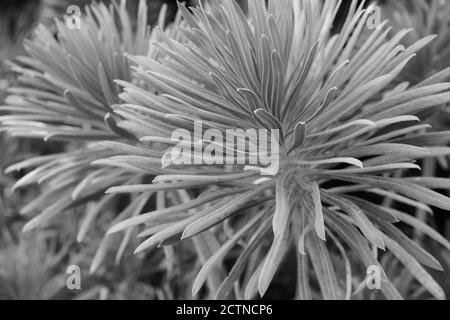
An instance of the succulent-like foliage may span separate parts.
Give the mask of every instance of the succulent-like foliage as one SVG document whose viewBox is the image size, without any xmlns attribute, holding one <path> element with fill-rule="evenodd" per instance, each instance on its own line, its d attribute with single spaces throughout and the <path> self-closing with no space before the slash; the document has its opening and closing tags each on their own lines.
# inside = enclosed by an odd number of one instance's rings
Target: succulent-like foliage
<svg viewBox="0 0 450 320">
<path fill-rule="evenodd" d="M 10 94 L 1 110 L 10 114 L 1 117 L 2 128 L 14 136 L 69 142 L 65 152 L 25 160 L 9 168 L 7 172 L 34 169 L 16 183 L 14 190 L 38 183 L 42 186 L 42 195 L 22 209 L 23 214 L 41 213 L 25 226 L 24 230 L 28 231 L 47 222 L 56 215 L 82 204 L 90 203 L 85 217 L 79 226 L 78 240 L 82 241 L 101 212 L 117 211 L 118 199 L 114 196 L 104 196 L 105 190 L 112 186 L 141 180 L 134 173 L 130 176 L 126 170 L 106 168 L 93 164 L 96 160 L 117 154 L 117 150 L 111 150 L 111 146 L 120 147 L 123 140 L 135 139 L 117 126 L 115 116 L 111 115 L 113 105 L 120 101 L 118 95 L 121 89 L 113 80 L 133 81 L 130 67 L 132 63 L 125 57 L 125 53 L 147 55 L 157 59 L 158 53 L 150 44 L 160 31 L 151 32 L 148 25 L 146 1 L 141 0 L 137 18 L 131 17 L 126 9 L 126 1 L 111 3 L 109 7 L 102 3 L 86 7 L 79 29 L 71 29 L 61 20 L 56 21 L 56 36 L 44 25 L 39 26 L 33 39 L 26 41 L 25 46 L 28 56 L 20 57 L 12 69 L 20 74 L 20 86 L 10 89 Z M 127 217 L 136 209 L 144 206 L 150 195 L 121 199 L 125 210 L 115 214 Z M 99 258 L 94 261 L 93 270 L 97 267 L 103 256 L 105 244 L 99 249 Z M 164 8 L 158 25 L 164 25 Z M 131 147 L 126 145 L 121 152 L 126 152 Z M 123 248 L 128 242 L 128 237 L 124 237 Z M 152 151 L 145 151 L 146 155 L 152 155 Z M 119 249 L 119 257 L 124 252 Z"/>
<path fill-rule="evenodd" d="M 10 96 L 6 104 L 12 104 L 10 108 L 19 114 L 24 113 L 23 120 L 18 115 L 13 120 L 16 125 L 9 131 L 14 135 L 22 135 L 40 137 L 48 139 L 53 137 L 95 139 L 109 139 L 115 136 L 103 121 L 106 114 L 111 111 L 111 105 L 119 102 L 118 97 L 119 89 L 112 81 L 116 79 L 131 80 L 130 63 L 124 56 L 125 52 L 137 54 L 148 54 L 150 37 L 148 29 L 145 4 L 142 0 L 138 22 L 137 30 L 133 30 L 132 22 L 125 8 L 125 1 L 120 5 L 111 5 L 109 9 L 104 4 L 88 7 L 80 29 L 69 29 L 63 21 L 56 21 L 57 35 L 53 35 L 48 28 L 42 25 L 38 27 L 34 39 L 25 41 L 25 48 L 30 57 L 22 57 L 18 59 L 21 64 L 16 66 L 14 70 L 22 74 L 21 81 L 23 87 L 9 90 L 16 95 Z M 114 17 L 115 13 L 119 16 L 119 21 Z M 21 119 L 24 123 L 23 127 L 19 125 Z M 43 123 L 46 129 L 41 129 Z"/>
<path fill-rule="evenodd" d="M 382 7 L 383 17 L 389 19 L 394 30 L 408 29 L 408 34 L 401 42 L 406 45 L 410 45 L 424 37 L 434 37 L 433 41 L 428 45 L 417 52 L 417 55 L 398 77 L 399 87 L 408 84 L 418 87 L 442 81 L 450 82 L 450 35 L 448 31 L 450 24 L 450 5 L 449 1 L 432 0 L 422 1 L 418 0 L 408 1 L 400 1 L 388 1 Z M 448 105 L 442 105 L 441 107 L 423 112 L 419 115 L 437 131 L 442 131 L 442 134 L 448 134 L 450 123 L 449 110 Z M 443 168 L 445 177 L 447 175 L 449 164 L 447 155 L 436 159 L 432 158 L 423 161 L 422 176 L 439 176 Z M 418 209 L 417 216 L 424 221 L 429 220 L 429 215 L 423 210 Z"/>
<path fill-rule="evenodd" d="M 401 80 L 407 81 L 414 85 L 419 83 L 431 76 L 436 75 L 440 81 L 447 81 L 450 73 L 450 34 L 446 31 L 450 25 L 450 5 L 447 1 L 435 0 L 429 0 L 423 1 L 419 0 L 407 1 L 387 1 L 383 7 L 383 16 L 388 19 L 394 30 L 410 28 L 407 36 L 403 39 L 402 44 L 410 45 L 424 37 L 434 35 L 436 39 L 427 46 L 418 52 L 416 59 L 410 63 L 402 74 Z"/>
<path fill-rule="evenodd" d="M 385 22 L 373 31 L 366 28 L 371 12 L 354 2 L 339 34 L 331 34 L 332 25 L 339 8 L 339 1 L 291 0 L 248 1 L 248 15 L 232 0 L 221 0 L 189 9 L 179 5 L 184 23 L 177 23 L 177 34 L 155 33 L 155 51 L 147 52 L 143 20 L 134 37 L 121 6 L 116 9 L 120 19 L 120 31 L 105 34 L 102 30 L 115 30 L 112 15 L 102 6 L 92 7 L 85 29 L 68 37 L 64 26 L 59 22 L 60 35 L 57 42 L 45 31 L 27 47 L 32 59 L 22 59 L 23 87 L 15 90 L 4 109 L 14 114 L 0 118 L 3 124 L 12 135 L 83 141 L 82 148 L 58 155 L 29 160 L 15 166 L 11 170 L 39 166 L 17 183 L 18 188 L 35 182 L 46 183 L 47 191 L 24 210 L 46 209 L 25 227 L 33 228 L 74 205 L 100 199 L 87 214 L 79 235 L 80 240 L 95 218 L 112 199 L 127 199 L 127 206 L 115 219 L 94 260 L 93 271 L 102 259 L 115 234 L 125 231 L 118 257 L 136 230 L 144 240 L 136 252 L 159 246 L 168 246 L 183 240 L 182 245 L 194 247 L 202 266 L 193 284 L 193 294 L 198 295 L 206 282 L 210 296 L 221 298 L 249 298 L 266 293 L 284 259 L 294 254 L 297 264 L 297 297 L 304 300 L 321 296 L 326 299 L 350 298 L 353 291 L 351 257 L 365 268 L 382 268 L 378 258 L 385 250 L 390 251 L 435 298 L 444 299 L 444 292 L 423 266 L 441 270 L 439 262 L 404 234 L 395 224 L 402 222 L 422 232 L 450 250 L 450 243 L 421 221 L 400 210 L 380 205 L 380 198 L 386 198 L 430 212 L 432 206 L 450 211 L 450 199 L 432 189 L 450 188 L 450 181 L 446 179 L 413 177 L 420 168 L 415 161 L 449 154 L 447 133 L 434 133 L 416 116 L 450 101 L 450 85 L 435 77 L 412 87 L 408 84 L 397 85 L 398 80 L 416 53 L 430 43 L 433 37 L 426 37 L 405 47 L 401 44 L 408 32 L 402 30 L 389 38 Z M 238 141 L 246 141 L 246 134 L 236 129 L 277 131 L 279 140 L 260 134 L 243 149 L 237 150 L 216 138 L 232 129 Z M 255 152 L 266 153 L 268 139 L 272 155 L 279 160 L 279 170 L 262 165 L 250 166 L 238 162 L 241 157 L 250 158 Z M 382 271 L 381 291 L 387 299 L 398 299 L 402 296 Z M 179 146 L 194 151 L 188 162 L 180 163 L 173 156 Z M 191 137 L 191 142 L 182 144 L 173 135 L 180 130 Z M 156 194 L 156 209 L 149 209 L 148 204 Z M 389 175 L 407 170 L 413 176 Z M 201 121 L 205 131 L 197 132 L 197 124 Z M 344 266 L 344 278 L 338 273 L 342 262 Z M 222 154 L 227 154 L 227 162 L 220 161 Z"/>
<path fill-rule="evenodd" d="M 413 115 L 450 101 L 449 84 L 432 83 L 416 87 L 392 88 L 392 84 L 417 51 L 432 39 L 425 38 L 405 49 L 399 43 L 406 34 L 403 30 L 390 39 L 386 39 L 387 30 L 382 26 L 374 30 L 359 49 L 355 49 L 370 13 L 353 3 L 342 31 L 336 35 L 329 33 L 338 7 L 337 1 L 269 1 L 267 8 L 261 1 L 250 0 L 248 18 L 233 1 L 220 1 L 220 5 L 192 8 L 193 15 L 184 6 L 179 7 L 188 26 L 181 29 L 186 40 L 181 42 L 166 37 L 160 44 L 168 58 L 159 61 L 142 55 L 131 58 L 138 66 L 135 76 L 156 91 L 144 91 L 130 83 L 120 82 L 126 91 L 120 97 L 127 102 L 113 109 L 125 119 L 120 125 L 142 141 L 141 150 L 147 150 L 147 142 L 159 142 L 167 146 L 167 152 L 158 157 L 143 156 L 142 152 L 108 159 L 111 166 L 129 167 L 159 175 L 152 184 L 124 185 L 109 189 L 108 194 L 129 194 L 177 190 L 184 203 L 137 216 L 120 223 L 109 231 L 113 233 L 141 225 L 147 229 L 141 234 L 148 237 L 136 251 L 191 238 L 220 226 L 233 232 L 218 236 L 221 246 L 204 264 L 194 284 L 193 293 L 198 293 L 208 275 L 214 274 L 220 284 L 215 296 L 225 298 L 235 284 L 243 288 L 242 297 L 252 298 L 258 290 L 261 295 L 266 292 L 289 248 L 294 244 L 298 258 L 298 290 L 300 298 L 311 298 L 311 290 L 308 281 L 310 260 L 324 298 L 342 298 L 351 296 L 351 286 L 343 290 L 336 274 L 329 251 L 330 247 L 349 248 L 365 266 L 380 266 L 373 251 L 390 250 L 436 298 L 443 298 L 443 292 L 422 266 L 441 269 L 437 261 L 404 235 L 395 225 L 399 220 L 422 230 L 448 248 L 448 242 L 420 222 L 399 211 L 379 206 L 369 195 L 381 195 L 415 206 L 433 206 L 450 210 L 450 199 L 430 189 L 448 185 L 448 181 L 430 178 L 389 178 L 384 174 L 406 169 L 419 170 L 414 161 L 449 152 L 445 147 L 446 135 L 421 133 L 426 127 Z M 215 140 L 215 153 L 210 150 L 212 142 L 202 136 L 195 138 L 194 123 L 201 120 L 206 128 L 222 133 L 231 128 L 263 128 L 280 131 L 280 170 L 273 176 L 260 176 L 269 169 L 214 163 L 215 155 L 225 152 L 226 146 Z M 179 142 L 172 139 L 172 133 L 181 127 L 193 137 L 194 152 L 192 159 L 202 159 L 214 164 L 198 163 L 175 165 L 172 157 L 173 147 Z M 383 274 L 382 291 L 387 298 L 400 298 L 399 292 Z M 231 256 L 235 263 L 229 274 L 219 272 L 223 260 Z"/>
<path fill-rule="evenodd" d="M 383 16 L 388 19 L 394 30 L 408 29 L 408 33 L 402 41 L 403 44 L 409 46 L 425 37 L 434 37 L 433 41 L 428 45 L 417 52 L 417 56 L 405 69 L 398 78 L 398 82 L 403 84 L 407 82 L 411 85 L 423 86 L 435 82 L 444 81 L 448 82 L 450 78 L 450 36 L 447 30 L 450 25 L 450 5 L 447 1 L 433 0 L 422 1 L 418 0 L 410 1 L 405 1 L 387 1 L 383 7 Z M 425 113 L 424 112 L 423 117 L 429 117 L 434 129 L 439 130 L 444 130 L 448 129 L 448 108 L 442 108 Z"/>
<path fill-rule="evenodd" d="M 68 6 L 75 5 L 83 7 L 94 2 L 90 0 L 41 0 L 43 8 L 48 12 L 42 19 L 53 19 L 55 15 L 60 15 L 66 13 Z M 164 5 L 167 6 L 167 16 L 168 20 L 172 20 L 176 14 L 176 1 L 164 0 L 146 0 L 146 2 L 148 9 L 146 13 L 148 17 L 148 21 L 151 26 L 158 22 L 159 14 L 160 10 Z M 133 17 L 139 10 L 140 1 L 127 1 L 126 5 L 128 10 Z M 99 0 L 106 4 L 110 3 L 112 1 L 106 0 Z M 193 4 L 195 1 L 188 0 L 187 3 Z"/>
</svg>

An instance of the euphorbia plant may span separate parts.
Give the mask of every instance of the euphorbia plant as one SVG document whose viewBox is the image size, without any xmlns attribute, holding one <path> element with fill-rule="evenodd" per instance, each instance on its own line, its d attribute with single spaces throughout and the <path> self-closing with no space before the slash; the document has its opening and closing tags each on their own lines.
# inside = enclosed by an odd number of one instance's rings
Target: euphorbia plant
<svg viewBox="0 0 450 320">
<path fill-rule="evenodd" d="M 19 103 L 8 109 L 18 114 L 25 110 L 26 121 L 16 114 L 2 120 L 9 131 L 20 135 L 31 128 L 47 137 L 81 137 L 70 128 L 89 124 L 82 132 L 82 139 L 106 140 L 107 152 L 89 147 L 89 156 L 77 153 L 55 173 L 45 157 L 25 164 L 42 166 L 18 184 L 56 177 L 49 192 L 54 196 L 56 187 L 65 198 L 75 191 L 92 193 L 91 181 L 101 177 L 99 191 L 109 184 L 108 196 L 127 195 L 135 199 L 117 220 L 124 220 L 110 229 L 109 234 L 125 231 L 125 240 L 139 227 L 144 240 L 136 252 L 191 239 L 202 265 L 193 285 L 193 294 L 197 295 L 207 279 L 210 294 L 218 298 L 249 298 L 265 294 L 291 247 L 296 249 L 298 298 L 309 299 L 316 296 L 312 279 L 317 280 L 323 299 L 350 298 L 353 292 L 351 267 L 360 263 L 367 268 L 381 268 L 377 255 L 385 250 L 391 251 L 434 297 L 444 299 L 443 291 L 423 266 L 441 270 L 439 262 L 406 236 L 395 224 L 400 221 L 420 230 L 450 250 L 449 242 L 422 222 L 399 210 L 381 206 L 374 196 L 387 197 L 414 207 L 450 209 L 450 199 L 431 189 L 450 187 L 448 179 L 393 177 L 386 174 L 402 170 L 419 171 L 417 160 L 449 153 L 446 134 L 430 133 L 429 126 L 421 124 L 417 115 L 450 101 L 449 84 L 431 81 L 414 87 L 393 85 L 416 52 L 433 40 L 429 36 L 405 48 L 400 43 L 406 32 L 402 31 L 388 39 L 386 23 L 373 30 L 365 30 L 370 13 L 354 1 L 340 33 L 333 35 L 330 30 L 339 7 L 338 1 L 290 0 L 248 1 L 248 15 L 232 0 L 222 0 L 193 8 L 178 7 L 185 21 L 177 27 L 181 38 L 162 33 L 157 40 L 158 57 L 141 52 L 127 54 L 135 74 L 132 80 L 120 78 L 115 81 L 125 90 L 119 96 L 123 104 L 118 103 L 111 84 L 100 77 L 96 85 L 81 91 L 78 101 L 88 92 L 93 98 L 105 93 L 106 126 L 83 121 L 71 115 L 55 127 L 52 123 L 63 119 L 47 115 L 53 104 L 35 112 Z M 180 129 L 195 137 L 195 126 L 199 121 L 218 136 L 230 129 L 262 129 L 279 132 L 278 151 L 280 169 L 241 165 L 237 160 L 241 155 L 252 156 L 249 148 L 232 153 L 233 164 L 210 161 L 230 147 L 204 137 L 189 144 L 193 147 L 192 163 L 177 165 L 172 156 L 179 142 L 171 137 Z M 386 298 L 397 299 L 402 297 L 382 271 L 381 290 Z M 98 113 L 98 100 L 85 111 L 85 106 L 72 99 L 70 90 L 65 97 L 77 111 Z M 345 289 L 335 271 L 336 251 L 345 263 Z M 37 217 L 32 225 L 55 214 L 67 200 Z M 70 181 L 88 168 L 91 163 L 97 171 L 82 180 Z M 146 213 L 145 206 L 153 192 L 157 194 L 156 209 Z M 31 112 L 40 121 L 39 126 L 28 122 Z M 238 139 L 244 136 L 235 130 Z M 154 181 L 144 181 L 158 175 Z"/>
<path fill-rule="evenodd" d="M 112 3 L 108 6 L 102 3 L 86 7 L 81 22 L 80 29 L 71 29 L 63 20 L 56 20 L 56 37 L 47 26 L 39 25 L 32 39 L 25 42 L 26 56 L 18 57 L 12 69 L 19 73 L 20 86 L 9 89 L 10 94 L 1 110 L 9 114 L 1 116 L 2 128 L 13 136 L 33 138 L 64 142 L 67 146 L 65 152 L 25 160 L 10 167 L 7 172 L 33 169 L 15 184 L 14 189 L 23 188 L 38 183 L 42 186 L 42 194 L 23 208 L 22 213 L 26 215 L 41 212 L 23 228 L 28 231 L 46 223 L 54 217 L 77 206 L 88 204 L 86 215 L 79 223 L 77 240 L 82 242 L 102 212 L 113 211 L 118 221 L 142 209 L 151 195 L 119 199 L 104 195 L 105 190 L 112 186 L 140 180 L 134 173 L 130 176 L 126 170 L 106 168 L 92 163 L 99 159 L 117 154 L 117 150 L 110 149 L 112 145 L 124 149 L 118 154 L 134 148 L 122 141 L 137 140 L 117 125 L 117 117 L 112 115 L 112 106 L 120 101 L 118 95 L 121 89 L 113 80 L 133 81 L 130 67 L 132 63 L 125 57 L 125 53 L 146 55 L 158 58 L 158 51 L 151 44 L 164 27 L 165 8 L 161 13 L 157 28 L 150 30 L 145 1 L 139 1 L 138 17 L 131 17 L 126 8 L 126 1 Z M 96 269 L 110 241 L 105 240 L 100 247 L 98 255 L 92 266 L 92 272 Z M 129 239 L 126 235 L 118 252 L 118 260 L 122 255 Z M 152 156 L 152 150 L 144 153 Z"/>
<path fill-rule="evenodd" d="M 178 190 L 185 203 L 133 217 L 111 228 L 112 233 L 142 225 L 148 238 L 136 251 L 188 239 L 209 230 L 217 231 L 220 225 L 233 233 L 217 235 L 222 247 L 203 265 L 194 284 L 193 293 L 198 293 L 207 276 L 213 274 L 220 283 L 215 296 L 223 299 L 235 285 L 239 296 L 250 298 L 258 291 L 263 296 L 290 246 L 296 245 L 298 260 L 298 290 L 300 298 L 310 298 L 310 260 L 324 299 L 351 297 L 352 286 L 341 288 L 329 251 L 332 246 L 350 249 L 366 267 L 379 265 L 375 251 L 390 250 L 436 298 L 444 298 L 443 291 L 422 266 L 440 269 L 439 262 L 406 237 L 395 225 L 399 220 L 420 229 L 449 248 L 446 240 L 407 214 L 378 204 L 369 195 L 381 195 L 415 206 L 433 206 L 450 210 L 450 200 L 431 189 L 448 186 L 448 181 L 430 178 L 389 178 L 384 174 L 401 170 L 419 170 L 416 160 L 447 152 L 445 135 L 421 133 L 424 127 L 414 115 L 450 101 L 449 85 L 445 83 L 392 89 L 394 81 L 419 49 L 429 43 L 430 37 L 422 39 L 405 49 L 399 43 L 406 33 L 402 31 L 390 39 L 386 39 L 386 23 L 372 31 L 360 48 L 355 50 L 370 13 L 353 3 L 341 33 L 331 36 L 330 29 L 339 5 L 334 1 L 269 1 L 267 8 L 261 1 L 249 0 L 247 17 L 233 1 L 225 1 L 205 7 L 192 8 L 192 14 L 181 5 L 181 11 L 188 26 L 181 29 L 187 41 L 164 39 L 160 44 L 168 58 L 158 61 L 141 55 L 130 58 L 138 65 L 135 76 L 157 90 L 145 92 L 131 84 L 120 81 L 126 92 L 120 96 L 127 103 L 115 107 L 115 112 L 125 118 L 124 127 L 143 142 L 159 142 L 167 144 L 167 153 L 160 157 L 144 157 L 138 154 L 110 159 L 110 165 L 131 166 L 152 172 L 163 171 L 152 184 L 120 186 L 108 190 L 110 194 Z M 173 131 L 182 128 L 194 134 L 195 122 L 200 121 L 208 128 L 224 132 L 229 128 L 263 128 L 280 131 L 280 171 L 273 176 L 260 176 L 261 170 L 238 165 L 174 164 L 170 155 L 178 142 L 171 139 Z M 386 298 L 398 299 L 400 295 L 384 274 L 381 289 Z M 201 157 L 212 141 L 194 141 L 194 159 Z M 231 254 L 235 265 L 228 271 L 222 263 Z"/>
<path fill-rule="evenodd" d="M 450 79 L 450 34 L 448 30 L 450 23 L 450 5 L 449 1 L 433 0 L 423 1 L 419 0 L 407 1 L 387 1 L 381 6 L 383 17 L 389 19 L 393 29 L 391 36 L 401 29 L 408 29 L 408 33 L 402 40 L 402 44 L 408 46 L 427 36 L 435 38 L 430 44 L 418 51 L 417 55 L 398 77 L 398 87 L 409 85 L 417 88 L 422 86 L 434 84 L 444 81 L 448 83 Z M 420 114 L 421 118 L 433 127 L 434 131 L 440 131 L 439 136 L 448 136 L 450 121 L 448 104 L 440 107 L 426 110 Z M 449 166 L 447 154 L 445 153 L 440 157 L 426 159 L 422 164 L 422 176 L 447 176 Z M 417 209 L 417 216 L 424 221 L 431 221 L 428 210 Z M 418 239 L 422 238 L 421 233 L 417 231 Z"/>
</svg>

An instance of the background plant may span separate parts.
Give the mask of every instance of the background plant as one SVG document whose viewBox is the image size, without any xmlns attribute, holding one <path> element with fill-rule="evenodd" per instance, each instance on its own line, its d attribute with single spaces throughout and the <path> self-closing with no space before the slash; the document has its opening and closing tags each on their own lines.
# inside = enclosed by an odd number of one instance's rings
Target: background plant
<svg viewBox="0 0 450 320">
<path fill-rule="evenodd" d="M 78 218 L 63 218 L 66 224 L 56 221 L 62 234 L 73 234 L 74 229 L 78 229 L 77 241 L 85 241 L 89 244 L 81 254 L 84 262 L 89 261 L 91 272 L 97 271 L 103 261 L 111 266 L 108 248 L 114 245 L 116 254 L 111 260 L 118 265 L 132 235 L 111 239 L 103 239 L 105 228 L 116 219 L 121 219 L 144 207 L 151 197 L 118 197 L 104 196 L 104 191 L 110 186 L 129 181 L 129 177 L 123 176 L 121 170 L 110 170 L 90 164 L 96 158 L 116 154 L 109 149 L 111 144 L 120 145 L 120 137 L 116 132 L 125 133 L 116 124 L 114 119 L 109 113 L 112 104 L 118 102 L 119 89 L 112 80 L 119 79 L 132 81 L 130 63 L 123 53 L 146 54 L 156 57 L 157 53 L 150 45 L 160 31 L 150 32 L 146 1 L 140 1 L 135 18 L 128 13 L 127 2 L 102 4 L 86 7 L 81 30 L 69 30 L 62 20 L 57 20 L 55 26 L 40 25 L 31 40 L 25 42 L 27 56 L 20 56 L 12 66 L 13 71 L 19 74 L 19 85 L 8 90 L 10 94 L 2 109 L 3 129 L 16 136 L 45 140 L 47 145 L 52 141 L 59 141 L 66 147 L 55 154 L 42 154 L 34 159 L 28 154 L 17 152 L 18 156 L 27 159 L 10 168 L 8 172 L 24 175 L 11 189 L 27 189 L 38 183 L 41 187 L 42 193 L 20 210 L 23 216 L 42 213 L 23 227 L 26 232 L 39 226 L 49 228 L 49 222 L 56 223 L 52 217 L 66 211 Z M 164 28 L 166 11 L 163 7 L 159 21 L 153 22 Z M 167 263 L 173 269 L 174 259 L 167 258 Z M 154 267 L 167 264 L 159 262 L 149 263 Z M 115 288 L 110 288 L 110 297 L 116 294 Z M 67 242 L 73 245 L 73 238 L 68 237 Z M 133 175 L 132 179 L 138 181 L 142 178 Z M 88 254 L 92 247 L 96 249 L 93 254 Z M 95 142 L 110 140 L 100 145 Z M 138 277 L 138 273 L 133 269 L 133 276 Z M 11 158 L 2 165 L 11 164 Z M 89 237 L 89 230 L 96 234 Z"/>
<path fill-rule="evenodd" d="M 116 122 L 110 115 L 111 105 L 119 101 L 117 96 L 119 89 L 113 83 L 114 79 L 132 80 L 128 61 L 123 55 L 124 51 L 148 54 L 150 41 L 145 2 L 141 1 L 136 30 L 133 28 L 132 21 L 126 10 L 126 1 L 109 6 L 101 4 L 87 8 L 82 30 L 69 30 L 61 20 L 56 22 L 58 39 L 45 27 L 41 25 L 37 30 L 34 39 L 26 42 L 25 46 L 29 56 L 18 58 L 19 63 L 12 68 L 23 75 L 19 79 L 22 87 L 10 88 L 11 93 L 3 110 L 16 112 L 16 114 L 2 117 L 4 127 L 14 136 L 22 136 L 66 141 L 70 142 L 66 152 L 29 159 L 11 168 L 10 171 L 21 170 L 37 166 L 39 167 L 20 179 L 14 188 L 24 187 L 39 182 L 45 191 L 34 201 L 22 209 L 22 214 L 29 214 L 38 210 L 44 210 L 42 214 L 28 224 L 25 229 L 31 229 L 63 210 L 101 198 L 104 191 L 109 185 L 120 184 L 129 179 L 119 171 L 92 167 L 90 163 L 105 154 L 111 154 L 107 146 L 98 146 L 92 147 L 86 143 L 109 139 L 114 143 L 118 143 Z M 95 206 L 90 206 L 78 236 L 79 241 L 83 240 L 88 228 L 101 211 L 106 211 L 111 202 L 115 207 L 114 197 L 106 197 Z M 117 13 L 119 21 L 113 18 Z"/>
<path fill-rule="evenodd" d="M 395 31 L 404 28 L 409 28 L 408 35 L 401 41 L 407 45 L 409 45 L 423 37 L 432 35 L 436 38 L 427 46 L 418 51 L 417 56 L 401 74 L 398 81 L 400 87 L 408 83 L 415 86 L 426 84 L 431 79 L 435 81 L 449 81 L 450 59 L 449 50 L 449 35 L 447 31 L 449 24 L 448 14 L 450 9 L 449 3 L 445 1 L 433 0 L 431 1 L 386 1 L 382 7 L 383 16 L 389 20 Z M 423 113 L 419 115 L 436 130 L 443 132 L 440 134 L 448 133 L 449 126 L 448 105 L 442 105 L 441 107 Z M 442 156 L 437 158 L 426 159 L 422 165 L 422 176 L 429 176 L 448 177 L 448 156 Z M 434 225 L 442 231 L 447 220 L 447 213 L 436 209 L 434 217 L 430 217 L 424 210 L 417 209 L 415 214 L 421 220 Z M 422 234 L 418 231 L 415 236 L 416 240 L 423 242 Z M 385 205 L 392 205 L 392 201 L 386 201 Z"/>
</svg>

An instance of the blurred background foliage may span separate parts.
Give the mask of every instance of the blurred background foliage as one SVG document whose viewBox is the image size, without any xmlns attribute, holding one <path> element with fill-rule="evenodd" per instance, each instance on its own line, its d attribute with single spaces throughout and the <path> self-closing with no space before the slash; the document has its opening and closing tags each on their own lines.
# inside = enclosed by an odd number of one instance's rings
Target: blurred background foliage
<svg viewBox="0 0 450 320">
<path fill-rule="evenodd" d="M 191 299 L 190 282 L 182 279 L 192 278 L 198 268 L 198 261 L 192 261 L 188 254 L 183 255 L 182 249 L 176 254 L 172 252 L 153 251 L 149 254 L 136 256 L 129 252 L 125 252 L 126 258 L 117 263 L 113 254 L 107 256 L 99 270 L 93 275 L 89 275 L 89 269 L 105 230 L 94 232 L 82 247 L 76 242 L 73 230 L 77 222 L 74 215 L 67 215 L 58 222 L 45 230 L 22 235 L 21 230 L 25 221 L 19 214 L 20 208 L 34 197 L 35 189 L 12 193 L 11 186 L 23 173 L 19 172 L 15 175 L 4 175 L 4 168 L 18 161 L 35 156 L 55 153 L 63 148 L 61 144 L 11 139 L 0 134 L 0 299 Z M 24 53 L 22 45 L 24 39 L 32 35 L 32 31 L 37 24 L 42 23 L 51 27 L 55 18 L 64 14 L 68 5 L 76 4 L 81 7 L 92 2 L 89 0 L 0 0 L 0 106 L 6 97 L 6 90 L 15 84 L 15 75 L 11 71 L 7 62 Z M 388 275 L 398 286 L 402 295 L 408 299 L 426 299 L 431 298 L 400 264 L 388 254 L 382 259 Z M 291 277 L 293 263 L 286 261 L 282 271 L 277 276 L 276 283 L 267 295 L 267 299 L 292 298 L 296 295 Z M 431 242 L 425 242 L 421 244 L 442 263 L 446 272 L 433 274 L 450 297 L 450 280 L 446 275 L 450 274 L 450 254 Z M 420 72 L 433 73 L 433 66 L 428 66 L 426 61 L 433 60 L 439 70 L 450 66 L 450 50 L 446 50 L 447 57 L 429 59 L 429 51 L 419 58 L 420 65 L 412 65 L 417 70 L 409 70 L 411 77 L 423 78 Z M 168 8 L 169 21 L 175 17 L 177 5 L 175 0 L 147 0 L 149 11 L 149 21 L 156 23 L 161 5 L 166 3 Z M 71 291 L 66 288 L 66 268 L 74 264 L 81 267 L 83 277 L 82 291 Z M 450 220 L 440 218 L 432 223 L 446 238 L 450 240 Z M 414 21 L 405 21 L 400 15 L 394 16 L 394 27 L 414 27 Z M 358 299 L 374 299 L 379 298 L 373 293 L 361 291 L 353 298 Z M 377 1 L 382 5 L 388 4 L 385 15 L 392 14 L 392 1 Z M 128 10 L 135 13 L 138 1 L 128 1 Z M 449 177 L 449 167 L 440 169 L 439 175 Z M 345 0 L 340 16 L 344 17 L 347 6 Z M 344 21 L 336 21 L 335 28 L 339 29 Z M 439 125 L 448 128 L 448 123 L 440 120 Z M 430 30 L 438 33 L 437 26 L 433 25 Z M 166 260 L 160 257 L 166 253 Z M 168 254 L 173 260 L 167 259 Z"/>
</svg>

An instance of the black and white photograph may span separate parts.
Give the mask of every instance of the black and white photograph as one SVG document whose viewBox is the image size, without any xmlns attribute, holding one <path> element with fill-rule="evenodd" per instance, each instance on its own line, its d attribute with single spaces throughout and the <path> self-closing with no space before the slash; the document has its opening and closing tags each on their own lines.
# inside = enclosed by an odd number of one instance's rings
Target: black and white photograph
<svg viewBox="0 0 450 320">
<path fill-rule="evenodd" d="M 160 306 L 159 314 L 184 319 L 247 317 L 261 319 L 300 309 L 318 301 L 433 301 L 450 299 L 450 0 L 191 0 L 187 1 L 153 0 L 0 0 L 0 300 L 4 302 L 32 300 L 69 302 L 70 308 L 87 301 L 117 306 L 118 301 L 141 301 L 144 309 Z"/>
</svg>

